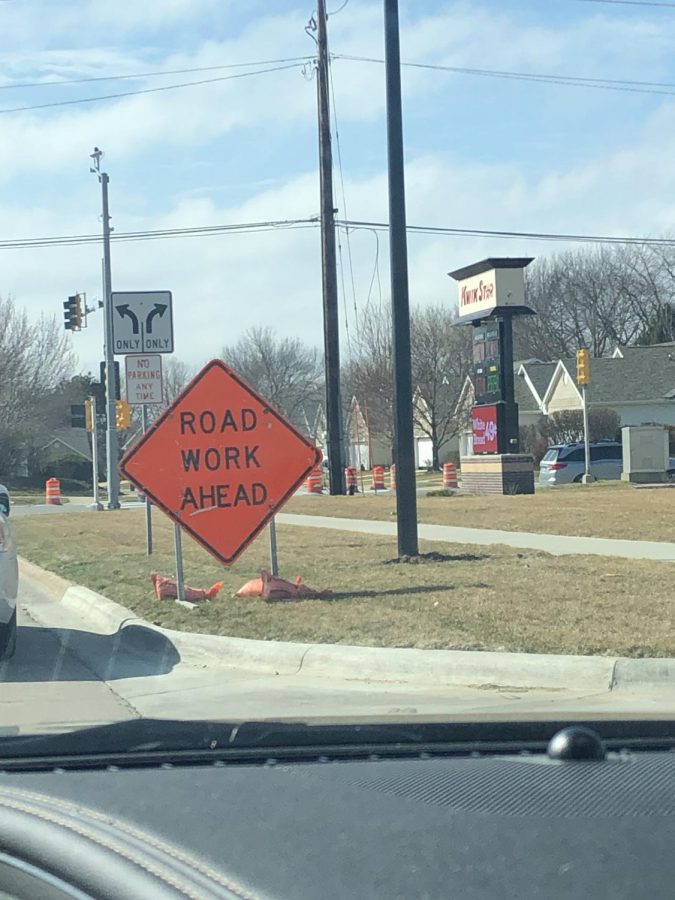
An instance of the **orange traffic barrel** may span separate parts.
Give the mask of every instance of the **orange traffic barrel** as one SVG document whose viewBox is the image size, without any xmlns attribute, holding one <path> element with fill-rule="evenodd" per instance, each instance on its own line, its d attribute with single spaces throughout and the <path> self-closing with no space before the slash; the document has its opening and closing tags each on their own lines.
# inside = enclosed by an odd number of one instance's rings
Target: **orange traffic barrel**
<svg viewBox="0 0 675 900">
<path fill-rule="evenodd" d="M 60 482 L 57 478 L 50 478 L 46 483 L 46 505 L 62 505 L 61 501 Z"/>
<path fill-rule="evenodd" d="M 323 491 L 323 476 L 321 468 L 317 466 L 310 474 L 306 480 L 305 486 L 308 493 L 315 494 L 321 494 Z"/>
<path fill-rule="evenodd" d="M 386 490 L 385 485 L 384 468 L 381 466 L 374 466 L 372 472 L 372 490 L 376 491 L 381 490 Z"/>
<path fill-rule="evenodd" d="M 346 487 L 348 495 L 355 495 L 358 491 L 357 470 L 354 466 L 350 466 L 345 469 Z"/>
<path fill-rule="evenodd" d="M 390 470 L 390 486 L 391 490 L 396 490 L 396 466 L 392 463 Z"/>
<path fill-rule="evenodd" d="M 456 467 L 453 463 L 449 462 L 443 465 L 443 489 L 457 488 L 459 487 Z"/>
</svg>

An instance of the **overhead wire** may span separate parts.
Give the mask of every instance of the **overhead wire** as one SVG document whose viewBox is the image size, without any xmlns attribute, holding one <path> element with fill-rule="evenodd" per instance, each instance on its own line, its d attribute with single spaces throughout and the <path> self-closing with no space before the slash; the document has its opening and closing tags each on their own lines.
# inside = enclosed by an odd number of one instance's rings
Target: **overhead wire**
<svg viewBox="0 0 675 900">
<path fill-rule="evenodd" d="M 550 84 L 634 93 L 650 94 L 671 96 L 675 94 L 675 82 L 652 82 L 622 79 L 609 79 L 581 76 L 570 76 L 541 73 L 532 73 L 504 70 L 477 68 L 418 62 L 401 61 L 401 67 L 447 72 L 455 74 Z M 386 62 L 382 58 L 345 54 L 333 54 L 333 59 L 380 64 Z"/>
<path fill-rule="evenodd" d="M 348 218 L 347 202 L 342 161 L 342 156 L 334 84 L 331 64 L 329 57 L 328 68 L 328 74 L 331 97 L 331 107 L 335 134 L 338 163 L 338 170 L 345 218 Z M 354 271 L 350 232 L 347 227 L 345 234 L 347 253 L 351 284 L 352 300 L 355 318 L 355 327 L 358 327 L 358 312 Z M 346 292 L 344 292 L 343 299 L 348 348 L 350 348 L 349 325 Z"/>
<path fill-rule="evenodd" d="M 110 94 L 84 98 L 78 98 L 10 108 L 0 108 L 0 114 L 5 114 L 98 102 L 132 96 L 155 93 L 222 82 L 291 69 L 299 67 L 297 62 L 292 64 L 283 65 L 251 71 L 188 82 L 179 83 Z"/>
<path fill-rule="evenodd" d="M 675 246 L 675 238 L 658 238 L 547 232 L 532 232 L 504 230 L 457 228 L 444 226 L 414 225 L 407 224 L 407 231 L 413 234 L 442 235 L 477 237 L 494 237 L 514 239 L 525 239 L 535 241 L 550 241 L 574 243 L 616 244 L 650 246 Z M 388 231 L 389 223 L 351 220 L 336 220 L 336 224 L 341 227 L 349 227 L 354 230 L 360 229 Z"/>
<path fill-rule="evenodd" d="M 438 236 L 493 237 L 542 241 L 675 247 L 675 237 L 654 238 L 650 237 L 486 229 L 456 228 L 447 226 L 409 225 L 406 230 L 412 234 L 422 234 Z M 111 240 L 118 242 L 156 240 L 190 237 L 203 237 L 212 235 L 276 231 L 319 227 L 319 216 L 298 219 L 270 220 L 265 221 L 124 232 L 112 232 Z M 29 249 L 56 246 L 75 246 L 100 243 L 103 238 L 100 234 L 70 235 L 16 239 L 0 241 L 0 250 Z M 374 233 L 389 231 L 388 222 L 336 219 L 336 226 L 341 229 L 368 230 Z"/>
<path fill-rule="evenodd" d="M 625 5 L 639 7 L 650 7 L 675 8 L 675 3 L 671 2 L 657 2 L 657 0 L 575 0 L 575 2 L 590 2 L 614 5 Z"/>
<path fill-rule="evenodd" d="M 69 79 L 46 80 L 38 81 L 0 84 L 0 90 L 7 90 L 49 87 L 121 80 L 136 80 L 173 75 L 198 73 L 235 68 L 249 68 L 255 66 L 263 66 L 290 63 L 309 62 L 314 57 L 308 56 L 292 57 L 208 66 L 183 68 L 98 76 Z"/>
<path fill-rule="evenodd" d="M 271 220 L 265 221 L 179 228 L 121 232 L 111 232 L 111 241 L 118 242 L 156 240 L 187 237 L 205 237 L 216 235 L 235 233 L 255 233 L 267 231 L 276 231 L 301 228 L 315 228 L 318 223 L 318 216 L 301 219 Z M 72 235 L 4 240 L 0 241 L 0 250 L 29 249 L 48 247 L 77 246 L 101 243 L 102 234 L 89 234 L 87 235 Z"/>
</svg>

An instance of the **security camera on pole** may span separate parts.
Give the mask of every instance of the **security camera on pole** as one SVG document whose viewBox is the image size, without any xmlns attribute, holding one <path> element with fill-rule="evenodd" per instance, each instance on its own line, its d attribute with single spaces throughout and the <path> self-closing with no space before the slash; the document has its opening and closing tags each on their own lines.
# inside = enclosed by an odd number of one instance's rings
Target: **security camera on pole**
<svg viewBox="0 0 675 900">
<path fill-rule="evenodd" d="M 588 417 L 587 392 L 587 385 L 590 384 L 590 356 L 589 349 L 578 349 L 576 354 L 577 372 L 577 383 L 582 389 L 583 422 L 584 438 L 585 462 L 585 470 L 582 480 L 583 484 L 593 483 L 596 479 L 591 473 L 590 462 L 589 430 Z"/>
<path fill-rule="evenodd" d="M 98 178 L 102 191 L 102 218 L 104 259 L 103 263 L 104 283 L 104 333 L 106 380 L 107 438 L 106 442 L 107 456 L 108 509 L 120 509 L 119 497 L 118 450 L 113 341 L 111 268 L 110 251 L 110 220 L 108 204 L 108 193 L 109 175 L 99 169 L 103 152 L 96 146 L 91 157 L 93 164 L 90 169 Z"/>
</svg>

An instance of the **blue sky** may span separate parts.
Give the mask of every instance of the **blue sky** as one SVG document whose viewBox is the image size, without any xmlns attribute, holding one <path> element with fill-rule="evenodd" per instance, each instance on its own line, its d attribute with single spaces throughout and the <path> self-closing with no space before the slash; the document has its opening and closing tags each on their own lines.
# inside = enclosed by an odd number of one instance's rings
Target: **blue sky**
<svg viewBox="0 0 675 900">
<path fill-rule="evenodd" d="M 286 70 L 182 89 L 31 111 L 3 113 L 3 109 L 131 91 L 238 73 L 241 69 L 63 85 L 46 82 L 311 56 L 314 44 L 304 31 L 313 4 L 280 0 L 160 0 L 106 4 L 91 0 L 11 0 L 0 3 L 0 240 L 96 232 L 99 227 L 99 189 L 87 166 L 93 145 L 102 146 L 111 180 L 111 212 L 118 231 L 311 217 L 318 212 L 315 82 L 298 64 Z M 675 214 L 675 96 L 592 89 L 406 68 L 403 73 L 409 222 L 459 227 L 621 234 L 659 234 L 673 229 Z M 675 9 L 570 0 L 478 0 L 442 3 L 429 0 L 400 0 L 403 60 L 469 68 L 675 83 Z M 322 341 L 318 232 L 307 230 L 120 244 L 113 246 L 113 281 L 117 290 L 173 290 L 178 357 L 197 366 L 253 325 L 263 323 L 317 345 Z M 336 176 L 337 206 L 353 219 L 386 219 L 386 172 L 383 65 L 335 59 L 332 71 L 346 194 Z M 32 313 L 61 312 L 61 301 L 76 289 L 100 295 L 100 250 L 93 246 L 0 250 L 0 294 L 12 296 Z M 414 303 L 455 302 L 447 271 L 486 255 L 551 254 L 562 247 L 533 241 L 417 236 L 410 239 L 411 296 Z M 328 20 L 332 53 L 382 58 L 382 3 L 351 0 Z M 377 245 L 371 232 L 351 233 L 355 291 L 348 276 L 342 341 L 357 328 L 357 311 L 367 300 Z M 93 368 L 100 357 L 101 324 L 94 315 L 89 329 L 73 338 L 83 368 Z M 380 236 L 379 270 L 385 298 L 388 278 L 386 236 Z"/>
</svg>

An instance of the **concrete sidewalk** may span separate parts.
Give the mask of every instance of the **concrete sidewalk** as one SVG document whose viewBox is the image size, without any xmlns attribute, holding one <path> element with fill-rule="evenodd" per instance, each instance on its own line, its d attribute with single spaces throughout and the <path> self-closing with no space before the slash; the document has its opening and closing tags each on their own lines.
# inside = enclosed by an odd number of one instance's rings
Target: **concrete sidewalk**
<svg viewBox="0 0 675 900">
<path fill-rule="evenodd" d="M 555 555 L 593 555 L 662 561 L 675 561 L 675 543 L 638 541 L 492 530 L 439 525 L 419 524 L 418 529 L 419 537 L 424 540 L 454 543 L 486 545 L 503 545 L 546 552 Z M 397 526 L 395 521 L 383 521 L 339 518 L 335 517 L 281 513 L 276 518 L 279 523 L 305 527 L 328 528 L 338 530 L 396 537 Z"/>
</svg>

